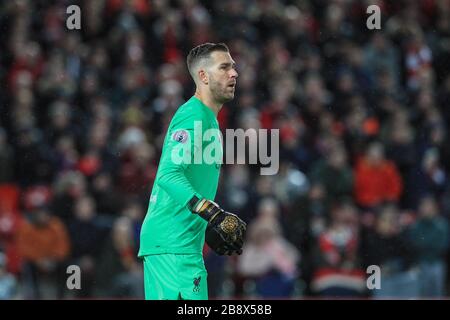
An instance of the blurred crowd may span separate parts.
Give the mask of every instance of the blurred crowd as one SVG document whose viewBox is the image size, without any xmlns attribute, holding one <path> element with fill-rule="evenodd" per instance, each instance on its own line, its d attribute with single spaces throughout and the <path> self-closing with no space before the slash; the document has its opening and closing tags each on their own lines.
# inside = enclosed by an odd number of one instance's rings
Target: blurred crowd
<svg viewBox="0 0 450 320">
<path fill-rule="evenodd" d="M 236 96 L 218 115 L 221 128 L 280 129 L 280 171 L 274 176 L 260 176 L 260 165 L 224 165 L 216 200 L 224 209 L 239 214 L 249 225 L 244 252 L 240 257 L 219 257 L 206 247 L 204 253 L 211 298 L 385 297 L 440 297 L 448 295 L 450 172 L 450 0 L 229 0 L 225 1 L 179 0 L 13 0 L 0 2 L 0 299 L 91 298 L 143 298 L 142 263 L 137 259 L 140 226 L 145 215 L 165 132 L 175 110 L 194 93 L 194 85 L 186 69 L 185 58 L 191 48 L 204 42 L 226 42 L 239 71 Z M 81 9 L 81 30 L 66 29 L 66 7 L 77 3 Z M 381 10 L 381 29 L 368 30 L 366 7 L 376 4 Z M 68 265 L 78 265 L 81 270 L 81 290 L 67 290 Z M 368 290 L 368 266 L 380 267 L 381 289 Z"/>
</svg>

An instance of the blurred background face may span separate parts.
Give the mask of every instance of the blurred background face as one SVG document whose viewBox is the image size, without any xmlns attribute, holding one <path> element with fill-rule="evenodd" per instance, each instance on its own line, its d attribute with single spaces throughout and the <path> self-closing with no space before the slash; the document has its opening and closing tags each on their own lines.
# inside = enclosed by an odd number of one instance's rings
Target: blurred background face
<svg viewBox="0 0 450 320">
<path fill-rule="evenodd" d="M 424 155 L 422 161 L 422 166 L 423 168 L 426 172 L 431 171 L 436 168 L 439 164 L 439 154 L 438 150 L 433 148 L 434 149 L 429 149 Z"/>
<path fill-rule="evenodd" d="M 391 135 L 391 141 L 397 144 L 405 144 L 411 142 L 411 141 L 413 137 L 412 129 L 408 124 L 395 122 L 394 128 L 392 128 Z"/>
<path fill-rule="evenodd" d="M 392 236 L 398 233 L 399 229 L 399 219 L 398 212 L 396 208 L 392 206 L 385 206 L 381 211 L 377 219 L 376 225 L 376 229 L 378 233 L 384 236 Z"/>
<path fill-rule="evenodd" d="M 351 93 L 354 88 L 354 80 L 351 73 L 347 72 L 346 72 L 339 76 L 338 81 L 338 85 L 337 85 L 340 91 L 346 93 Z"/>
<path fill-rule="evenodd" d="M 309 198 L 313 200 L 318 200 L 322 199 L 325 195 L 326 192 L 323 185 L 317 183 L 312 186 L 309 193 Z"/>
<path fill-rule="evenodd" d="M 144 215 L 143 209 L 140 205 L 139 203 L 132 203 L 125 208 L 123 212 L 123 215 L 130 218 L 133 221 L 138 221 L 143 218 L 143 213 Z"/>
<path fill-rule="evenodd" d="M 270 222 L 261 220 L 257 220 L 250 228 L 249 233 L 249 242 L 257 246 L 263 246 L 271 242 L 279 233 L 279 226 L 276 221 L 274 222 Z"/>
<path fill-rule="evenodd" d="M 422 200 L 421 201 L 419 207 L 419 213 L 420 217 L 427 219 L 434 218 L 437 214 L 437 205 L 434 199 L 430 197 L 427 197 Z"/>
<path fill-rule="evenodd" d="M 112 182 L 112 178 L 110 174 L 106 173 L 102 173 L 100 174 L 94 178 L 93 185 L 96 191 L 100 192 L 104 192 L 110 189 L 111 187 Z"/>
<path fill-rule="evenodd" d="M 51 218 L 50 214 L 46 208 L 38 208 L 32 215 L 32 220 L 34 221 L 35 225 L 39 227 L 43 227 L 47 225 Z"/>
<path fill-rule="evenodd" d="M 266 219 L 269 221 L 275 221 L 278 219 L 279 211 L 277 204 L 274 200 L 270 199 L 265 199 L 260 202 L 260 204 L 258 210 L 258 214 L 261 219 Z"/>
<path fill-rule="evenodd" d="M 378 143 L 375 143 L 370 145 L 368 149 L 366 154 L 367 156 L 367 160 L 373 165 L 377 165 L 381 163 L 384 159 L 384 149 L 382 145 Z"/>
<path fill-rule="evenodd" d="M 346 154 L 345 149 L 341 148 L 335 148 L 331 153 L 328 160 L 330 165 L 335 168 L 342 168 L 346 165 L 347 161 L 347 157 Z"/>
<path fill-rule="evenodd" d="M 76 202 L 75 211 L 75 215 L 79 220 L 83 221 L 87 221 L 92 219 L 95 215 L 95 204 L 92 198 L 88 197 L 82 197 Z"/>
<path fill-rule="evenodd" d="M 357 222 L 357 213 L 356 209 L 353 204 L 347 203 L 343 203 L 345 204 L 341 204 L 332 210 L 332 213 L 331 213 L 333 221 L 336 225 L 345 225 L 349 226 L 356 222 Z"/>
<path fill-rule="evenodd" d="M 68 126 L 70 121 L 70 113 L 69 107 L 66 103 L 62 102 L 53 105 L 51 109 L 50 114 L 52 124 L 55 128 L 60 129 L 64 128 Z"/>
</svg>

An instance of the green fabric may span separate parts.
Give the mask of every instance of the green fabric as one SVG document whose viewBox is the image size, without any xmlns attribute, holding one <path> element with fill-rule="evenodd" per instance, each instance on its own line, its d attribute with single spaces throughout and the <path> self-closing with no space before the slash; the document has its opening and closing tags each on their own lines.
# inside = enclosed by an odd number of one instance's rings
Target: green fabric
<svg viewBox="0 0 450 320">
<path fill-rule="evenodd" d="M 183 254 L 201 254 L 204 244 L 205 231 L 207 223 L 204 219 L 190 212 L 187 206 L 188 201 L 195 195 L 199 198 L 214 200 L 216 194 L 222 160 L 222 143 L 218 123 L 214 113 L 197 98 L 193 97 L 177 110 L 170 124 L 165 138 L 157 174 L 150 197 L 148 210 L 141 229 L 139 257 L 150 254 L 174 253 Z M 210 163 L 210 157 L 199 163 L 195 163 L 196 159 L 201 159 L 203 154 L 212 154 L 217 161 Z M 203 142 L 202 136 L 208 130 L 213 135 Z M 181 132 L 189 132 L 188 139 L 184 140 L 183 135 L 177 135 Z M 177 160 L 183 159 L 188 160 L 178 164 Z M 194 122 L 196 122 L 196 128 L 194 137 Z M 200 123 L 202 131 L 197 130 Z M 174 158 L 174 154 L 178 155 L 178 158 Z"/>
<path fill-rule="evenodd" d="M 208 300 L 207 276 L 207 272 L 204 265 L 202 254 L 161 254 L 159 255 L 148 255 L 144 257 L 144 278 L 145 300 Z"/>
</svg>

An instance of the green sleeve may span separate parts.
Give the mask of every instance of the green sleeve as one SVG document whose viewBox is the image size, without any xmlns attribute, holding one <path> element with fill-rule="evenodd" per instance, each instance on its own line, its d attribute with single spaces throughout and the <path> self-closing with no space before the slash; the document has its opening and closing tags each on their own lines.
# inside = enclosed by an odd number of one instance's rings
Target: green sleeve
<svg viewBox="0 0 450 320">
<path fill-rule="evenodd" d="M 187 115 L 184 113 L 177 113 L 174 117 L 169 127 L 164 143 L 160 164 L 160 175 L 158 179 L 158 185 L 172 198 L 182 207 L 186 206 L 189 200 L 195 195 L 201 199 L 202 197 L 192 186 L 185 174 L 189 166 L 193 164 L 195 152 L 201 152 L 197 145 L 194 145 L 194 121 L 202 121 L 201 115 Z M 187 141 L 178 142 L 174 137 L 175 133 L 187 133 Z M 174 161 L 174 152 L 179 156 Z M 183 161 L 179 161 L 182 157 Z M 181 138 L 185 136 L 183 134 Z"/>
</svg>

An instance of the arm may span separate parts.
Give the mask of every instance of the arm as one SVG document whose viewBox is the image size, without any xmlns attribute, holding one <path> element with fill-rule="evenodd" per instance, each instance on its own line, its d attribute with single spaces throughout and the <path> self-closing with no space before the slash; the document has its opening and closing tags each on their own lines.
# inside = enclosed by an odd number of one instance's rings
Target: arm
<svg viewBox="0 0 450 320">
<path fill-rule="evenodd" d="M 173 122 L 169 128 L 164 144 L 163 151 L 160 162 L 158 185 L 173 199 L 181 206 L 185 207 L 190 199 L 194 196 L 201 197 L 192 186 L 185 175 L 185 171 L 193 161 L 195 152 L 201 152 L 200 147 L 195 145 L 194 130 L 194 121 L 201 121 L 195 115 L 184 116 L 181 114 L 175 116 Z"/>
</svg>

